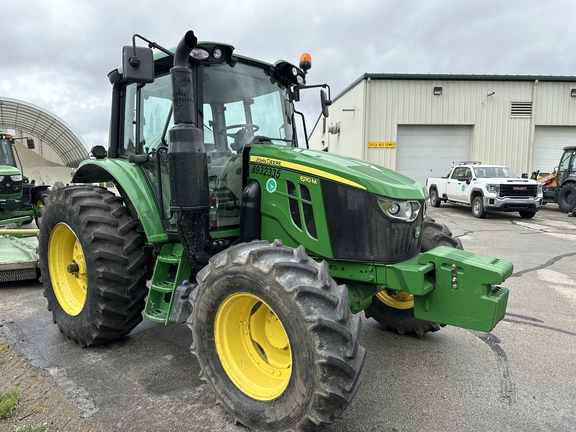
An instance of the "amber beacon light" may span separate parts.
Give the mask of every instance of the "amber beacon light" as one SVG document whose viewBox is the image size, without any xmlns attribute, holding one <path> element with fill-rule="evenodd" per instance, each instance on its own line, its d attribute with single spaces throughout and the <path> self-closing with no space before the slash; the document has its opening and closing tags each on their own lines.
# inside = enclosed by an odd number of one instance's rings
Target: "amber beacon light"
<svg viewBox="0 0 576 432">
<path fill-rule="evenodd" d="M 312 61 L 311 56 L 309 53 L 303 53 L 300 58 L 300 62 L 299 65 L 302 70 L 306 72 L 310 69 L 312 65 Z"/>
</svg>

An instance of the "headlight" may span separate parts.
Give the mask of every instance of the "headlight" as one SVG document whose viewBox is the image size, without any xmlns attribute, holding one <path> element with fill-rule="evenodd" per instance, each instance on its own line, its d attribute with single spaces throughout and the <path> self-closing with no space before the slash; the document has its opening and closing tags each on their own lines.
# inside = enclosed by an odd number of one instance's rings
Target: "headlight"
<svg viewBox="0 0 576 432">
<path fill-rule="evenodd" d="M 209 53 L 204 49 L 202 48 L 196 47 L 192 50 L 191 55 L 192 57 L 198 60 L 204 60 L 208 58 L 209 57 Z"/>
<path fill-rule="evenodd" d="M 10 176 L 11 180 L 14 181 L 22 181 L 22 175 L 14 175 Z"/>
<path fill-rule="evenodd" d="M 418 201 L 400 201 L 384 198 L 378 198 L 379 205 L 383 212 L 390 218 L 402 220 L 409 222 L 414 221 L 418 216 L 422 207 Z"/>
<path fill-rule="evenodd" d="M 487 184 L 486 187 L 487 191 L 491 193 L 498 194 L 499 194 L 500 186 L 499 184 Z"/>
<path fill-rule="evenodd" d="M 392 202 L 388 204 L 388 208 L 387 209 L 389 213 L 390 214 L 395 216 L 396 215 L 400 212 L 400 208 L 399 204 L 395 202 Z"/>
<path fill-rule="evenodd" d="M 0 181 L 1 183 L 4 179 L 4 176 L 0 176 Z"/>
<path fill-rule="evenodd" d="M 537 187 L 537 194 L 539 194 L 543 193 L 543 191 L 542 184 L 538 184 Z"/>
</svg>

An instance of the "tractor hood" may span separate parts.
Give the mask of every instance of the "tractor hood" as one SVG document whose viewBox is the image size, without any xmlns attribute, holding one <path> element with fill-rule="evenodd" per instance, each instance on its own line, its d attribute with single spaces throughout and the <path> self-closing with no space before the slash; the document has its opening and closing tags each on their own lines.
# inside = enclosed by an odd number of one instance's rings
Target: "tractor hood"
<svg viewBox="0 0 576 432">
<path fill-rule="evenodd" d="M 0 176 L 8 176 L 21 175 L 21 174 L 20 170 L 10 165 L 0 165 Z"/>
<path fill-rule="evenodd" d="M 408 177 L 386 168 L 359 160 L 319 151 L 290 147 L 260 145 L 251 147 L 250 156 L 251 162 L 300 172 L 307 176 L 326 179 L 358 188 L 367 190 L 375 194 L 403 199 L 414 199 L 421 200 L 426 198 L 428 194 L 424 185 Z"/>
</svg>

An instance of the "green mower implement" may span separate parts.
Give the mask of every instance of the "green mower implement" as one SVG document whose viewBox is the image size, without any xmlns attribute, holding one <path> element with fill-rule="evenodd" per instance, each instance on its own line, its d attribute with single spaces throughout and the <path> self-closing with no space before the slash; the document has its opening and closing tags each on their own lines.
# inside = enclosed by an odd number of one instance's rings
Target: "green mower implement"
<svg viewBox="0 0 576 432">
<path fill-rule="evenodd" d="M 113 88 L 109 145 L 92 147 L 91 158 L 81 163 L 72 180 L 74 184 L 51 191 L 44 208 L 38 239 L 39 266 L 49 309 L 61 332 L 83 347 L 111 342 L 129 334 L 145 318 L 160 324 L 188 322 L 194 340 L 190 351 L 196 356 L 204 379 L 233 420 L 257 431 L 314 430 L 330 424 L 348 407 L 360 386 L 365 350 L 359 343 L 362 311 L 395 332 L 423 334 L 450 325 L 489 332 L 504 317 L 509 291 L 500 285 L 514 270 L 510 262 L 465 251 L 445 226 L 426 217 L 427 191 L 423 185 L 384 167 L 307 148 L 305 117 L 295 109 L 302 91 L 320 87 L 322 114 L 327 117 L 331 91 L 327 85 L 306 85 L 311 58 L 303 55 L 299 66 L 281 60 L 272 64 L 236 54 L 231 44 L 198 41 L 191 30 L 172 51 L 138 35 L 123 50 L 123 65 L 108 75 Z M 117 194 L 94 184 L 114 183 Z M 147 47 L 136 46 L 136 38 L 146 41 Z M 296 134 L 303 128 L 303 140 Z"/>
<path fill-rule="evenodd" d="M 36 249 L 38 244 L 36 236 L 38 229 L 18 229 L 17 227 L 22 224 L 22 219 L 12 219 L 0 222 L 0 283 L 34 279 L 38 279 L 37 260 L 37 256 Z"/>
</svg>

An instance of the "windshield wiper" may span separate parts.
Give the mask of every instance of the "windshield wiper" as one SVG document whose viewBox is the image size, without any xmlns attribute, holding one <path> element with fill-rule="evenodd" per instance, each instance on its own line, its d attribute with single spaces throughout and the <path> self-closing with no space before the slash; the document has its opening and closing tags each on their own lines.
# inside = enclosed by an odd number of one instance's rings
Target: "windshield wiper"
<svg viewBox="0 0 576 432">
<path fill-rule="evenodd" d="M 276 137 L 273 138 L 265 136 L 257 135 L 259 136 L 255 136 L 252 142 L 255 144 L 272 144 L 272 141 L 281 141 L 290 143 L 294 143 L 294 140 L 292 140 Z"/>
</svg>

